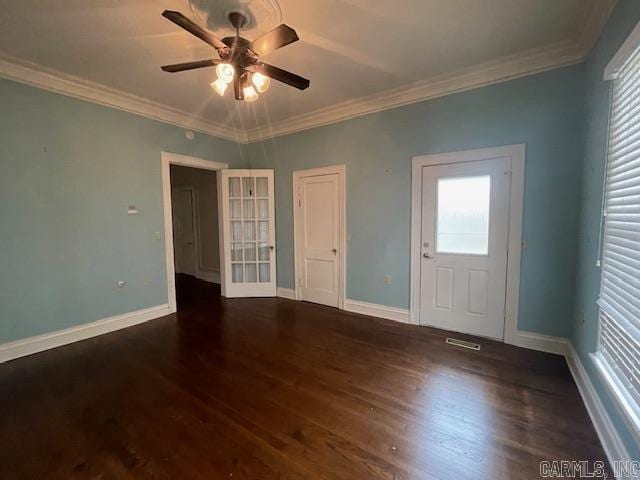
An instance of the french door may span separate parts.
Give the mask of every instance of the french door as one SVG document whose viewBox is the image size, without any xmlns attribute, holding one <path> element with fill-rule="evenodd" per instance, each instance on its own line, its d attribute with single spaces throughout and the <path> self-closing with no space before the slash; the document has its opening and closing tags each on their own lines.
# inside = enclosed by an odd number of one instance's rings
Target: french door
<svg viewBox="0 0 640 480">
<path fill-rule="evenodd" d="M 220 220 L 221 258 L 221 294 L 226 297 L 245 297 L 276 296 L 276 261 L 274 207 L 274 181 L 273 170 L 249 170 L 227 169 L 219 171 L 218 182 Z"/>
<path fill-rule="evenodd" d="M 420 323 L 449 330 L 499 339 L 504 335 L 509 213 L 510 178 L 510 157 L 422 167 L 421 289 L 420 300 Z"/>
</svg>

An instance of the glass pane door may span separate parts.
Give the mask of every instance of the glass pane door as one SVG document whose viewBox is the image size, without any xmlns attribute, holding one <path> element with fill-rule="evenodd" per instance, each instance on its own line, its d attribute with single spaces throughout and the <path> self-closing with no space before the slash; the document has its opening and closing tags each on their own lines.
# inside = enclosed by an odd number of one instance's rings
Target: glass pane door
<svg viewBox="0 0 640 480">
<path fill-rule="evenodd" d="M 223 208 L 223 217 L 228 235 L 222 235 L 229 241 L 228 258 L 224 259 L 229 268 L 227 278 L 223 282 L 223 296 L 275 296 L 275 256 L 273 200 L 273 170 L 224 170 L 221 175 Z"/>
</svg>

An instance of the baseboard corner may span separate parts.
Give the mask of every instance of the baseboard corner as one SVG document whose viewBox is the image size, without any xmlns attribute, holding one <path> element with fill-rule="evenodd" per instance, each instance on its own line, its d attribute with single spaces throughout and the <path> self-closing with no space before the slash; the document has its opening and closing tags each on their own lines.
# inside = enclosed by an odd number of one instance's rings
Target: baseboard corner
<svg viewBox="0 0 640 480">
<path fill-rule="evenodd" d="M 527 331 L 517 330 L 512 343 L 517 346 L 534 350 L 565 356 L 567 352 L 569 342 L 568 338 L 551 336 Z"/>
<path fill-rule="evenodd" d="M 290 288 L 278 287 L 277 290 L 277 296 L 283 298 L 292 300 L 296 300 L 295 290 Z"/>
</svg>

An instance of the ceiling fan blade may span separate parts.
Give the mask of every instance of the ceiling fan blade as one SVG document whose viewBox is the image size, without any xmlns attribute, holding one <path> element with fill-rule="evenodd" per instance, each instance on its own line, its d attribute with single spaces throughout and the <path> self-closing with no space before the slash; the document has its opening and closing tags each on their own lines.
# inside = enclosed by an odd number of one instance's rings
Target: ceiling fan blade
<svg viewBox="0 0 640 480">
<path fill-rule="evenodd" d="M 250 47 L 252 51 L 261 56 L 299 40 L 299 38 L 295 30 L 284 24 L 282 24 L 253 41 Z"/>
<path fill-rule="evenodd" d="M 163 66 L 161 68 L 163 71 L 172 73 L 195 69 L 215 66 L 222 61 L 214 59 L 208 59 L 210 60 L 205 60 L 175 64 Z"/>
<path fill-rule="evenodd" d="M 224 43 L 209 32 L 192 21 L 179 12 L 175 11 L 165 10 L 161 15 L 205 42 L 217 49 L 226 49 L 227 47 Z"/>
<path fill-rule="evenodd" d="M 255 70 L 273 79 L 302 90 L 308 88 L 310 84 L 309 80 L 295 74 L 266 63 L 261 63 L 255 66 Z"/>
</svg>

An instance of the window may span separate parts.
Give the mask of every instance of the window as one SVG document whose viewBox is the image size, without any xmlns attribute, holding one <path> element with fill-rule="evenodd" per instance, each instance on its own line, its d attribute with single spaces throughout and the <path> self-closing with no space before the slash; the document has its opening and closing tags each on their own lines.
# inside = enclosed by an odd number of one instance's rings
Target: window
<svg viewBox="0 0 640 480">
<path fill-rule="evenodd" d="M 598 348 L 595 358 L 596 364 L 614 393 L 628 419 L 632 421 L 635 430 L 640 431 L 640 50 L 635 48 L 625 62 L 621 63 L 615 74 L 612 92 L 609 134 L 609 148 L 606 172 L 603 221 L 601 289 L 599 298 L 600 314 Z"/>
<path fill-rule="evenodd" d="M 483 176 L 442 178 L 438 180 L 437 189 L 437 233 L 436 252 L 442 253 L 488 255 L 490 195 L 490 175 Z"/>
</svg>

